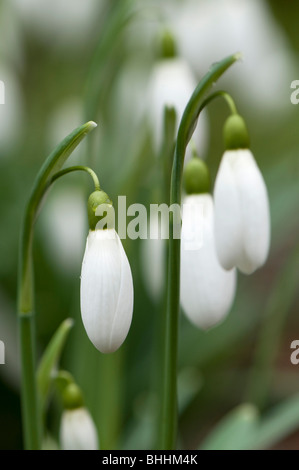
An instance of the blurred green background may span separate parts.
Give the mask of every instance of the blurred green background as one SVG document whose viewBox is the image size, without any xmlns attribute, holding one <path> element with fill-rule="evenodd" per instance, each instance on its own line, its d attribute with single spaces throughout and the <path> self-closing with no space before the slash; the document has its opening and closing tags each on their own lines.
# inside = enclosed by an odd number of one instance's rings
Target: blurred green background
<svg viewBox="0 0 299 470">
<path fill-rule="evenodd" d="M 19 232 L 25 205 L 36 174 L 48 154 L 73 129 L 89 120 L 97 121 L 98 127 L 71 156 L 69 163 L 89 164 L 98 172 L 103 189 L 116 201 L 119 194 L 127 195 L 127 205 L 137 202 L 149 205 L 159 185 L 152 132 L 147 119 L 146 91 L 149 78 L 159 54 L 158 39 L 165 26 L 172 32 L 177 42 L 178 54 L 188 62 L 198 81 L 206 72 L 210 64 L 240 49 L 244 59 L 225 74 L 216 87 L 231 92 L 248 124 L 253 152 L 262 171 L 269 191 L 272 226 L 271 251 L 266 265 L 251 276 L 238 275 L 237 295 L 231 312 L 223 323 L 207 333 L 197 331 L 182 315 L 180 322 L 179 371 L 180 447 L 187 449 L 197 448 L 225 415 L 243 403 L 253 403 L 265 419 L 273 420 L 272 433 L 261 435 L 253 447 L 299 449 L 299 367 L 290 363 L 291 341 L 299 339 L 298 296 L 299 107 L 291 103 L 291 82 L 299 78 L 298 58 L 299 42 L 297 23 L 299 6 L 295 1 L 286 6 L 280 1 L 245 0 L 211 1 L 203 0 L 151 1 L 103 0 L 73 1 L 1 0 L 0 5 L 0 78 L 5 84 L 5 104 L 0 106 L 0 201 L 1 223 L 0 302 L 0 339 L 5 343 L 5 364 L 0 365 L 0 449 L 19 449 L 23 448 L 20 407 L 20 377 L 17 334 L 16 295 Z M 103 356 L 89 343 L 81 322 L 79 306 L 80 271 L 87 229 L 85 202 L 91 187 L 87 177 L 70 175 L 57 183 L 49 195 L 36 226 L 34 248 L 37 336 L 39 357 L 63 319 L 70 317 L 76 319 L 61 360 L 61 367 L 70 371 L 82 389 L 88 406 L 96 422 L 103 448 L 149 449 L 154 446 L 157 378 L 158 324 L 162 303 L 151 295 L 144 267 L 143 248 L 140 240 L 125 240 L 124 244 L 133 271 L 135 298 L 133 323 L 125 344 L 112 356 Z M 199 151 L 209 165 L 214 180 L 223 149 L 222 126 L 228 111 L 220 100 L 209 107 L 206 145 Z M 48 414 L 48 430 L 57 441 L 61 408 L 54 394 Z M 285 413 L 278 408 L 284 403 L 291 407 Z"/>
</svg>

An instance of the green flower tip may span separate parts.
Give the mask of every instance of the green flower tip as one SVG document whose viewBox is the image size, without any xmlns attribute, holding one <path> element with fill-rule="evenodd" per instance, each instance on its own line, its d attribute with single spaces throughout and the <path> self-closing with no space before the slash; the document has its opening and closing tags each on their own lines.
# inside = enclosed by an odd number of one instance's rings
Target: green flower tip
<svg viewBox="0 0 299 470">
<path fill-rule="evenodd" d="M 89 197 L 88 202 L 88 218 L 90 230 L 95 230 L 97 224 L 101 219 L 102 217 L 95 214 L 97 207 L 102 204 L 108 205 L 112 206 L 112 202 L 109 197 L 105 192 L 101 190 L 97 190 L 92 193 Z"/>
<path fill-rule="evenodd" d="M 173 34 L 167 29 L 162 32 L 162 37 L 161 35 L 159 45 L 160 52 L 160 56 L 164 59 L 173 58 L 177 56 L 177 49 L 175 40 Z"/>
<path fill-rule="evenodd" d="M 97 127 L 97 123 L 94 122 L 94 121 L 90 121 L 86 123 L 86 127 L 87 126 L 89 130 L 92 130 Z"/>
<path fill-rule="evenodd" d="M 240 52 L 235 53 L 234 56 L 235 60 L 242 60 L 243 58 L 243 53 L 239 51 Z"/>
<path fill-rule="evenodd" d="M 191 194 L 208 193 L 211 187 L 211 183 L 209 170 L 207 166 L 204 161 L 197 157 L 194 157 L 186 164 L 183 177 L 184 187 L 187 194 Z"/>
<path fill-rule="evenodd" d="M 68 318 L 64 320 L 64 324 L 65 328 L 69 329 L 73 327 L 74 323 L 74 320 L 72 318 Z"/>
<path fill-rule="evenodd" d="M 237 114 L 232 114 L 226 121 L 224 125 L 223 133 L 225 146 L 226 150 L 233 150 L 245 148 L 249 148 L 249 137 L 246 125 L 244 120 L 241 116 Z"/>
<path fill-rule="evenodd" d="M 80 389 L 75 383 L 70 383 L 72 384 L 67 385 L 64 390 L 62 396 L 64 408 L 69 410 L 79 408 L 83 406 L 83 398 L 82 393 Z"/>
</svg>

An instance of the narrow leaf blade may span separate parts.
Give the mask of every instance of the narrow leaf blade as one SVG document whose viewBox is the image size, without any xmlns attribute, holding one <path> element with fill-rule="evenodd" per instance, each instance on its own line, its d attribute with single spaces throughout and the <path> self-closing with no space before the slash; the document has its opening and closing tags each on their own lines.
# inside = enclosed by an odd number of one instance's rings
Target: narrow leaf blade
<svg viewBox="0 0 299 470">
<path fill-rule="evenodd" d="M 60 358 L 61 354 L 69 333 L 73 325 L 73 320 L 69 318 L 69 319 L 64 320 L 55 333 L 48 345 L 41 359 L 37 372 L 37 382 L 40 399 L 40 403 L 41 409 L 43 412 L 47 403 L 53 373 L 58 362 Z"/>
</svg>

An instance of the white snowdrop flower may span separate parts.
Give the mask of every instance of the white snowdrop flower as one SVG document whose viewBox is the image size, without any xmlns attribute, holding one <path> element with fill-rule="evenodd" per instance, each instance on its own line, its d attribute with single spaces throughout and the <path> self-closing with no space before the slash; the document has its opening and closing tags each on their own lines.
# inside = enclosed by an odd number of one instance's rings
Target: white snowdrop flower
<svg viewBox="0 0 299 470">
<path fill-rule="evenodd" d="M 215 233 L 217 253 L 222 266 L 226 269 L 231 269 L 234 265 L 245 274 L 250 274 L 265 263 L 268 254 L 270 242 L 270 215 L 267 189 L 261 173 L 251 152 L 247 147 L 247 141 L 243 146 L 239 135 L 237 139 L 241 142 L 239 146 L 234 132 L 228 138 L 232 140 L 226 142 L 226 150 L 223 156 L 216 179 L 214 191 L 215 209 Z M 237 119 L 240 122 L 240 116 L 233 116 L 226 122 L 234 125 Z"/>
<path fill-rule="evenodd" d="M 150 121 L 153 131 L 155 148 L 157 152 L 161 149 L 163 134 L 163 123 L 165 106 L 172 107 L 176 110 L 176 124 L 178 129 L 179 124 L 186 106 L 194 91 L 198 82 L 187 62 L 181 58 L 174 57 L 159 60 L 155 65 L 151 74 L 148 87 L 148 103 L 147 107 Z M 206 114 L 202 112 L 195 131 L 193 135 L 193 141 L 199 153 L 204 154 L 207 145 L 208 125 Z M 190 159 L 191 153 L 188 145 L 186 156 L 186 161 Z"/>
<path fill-rule="evenodd" d="M 87 409 L 84 406 L 79 408 L 66 410 L 62 413 L 60 432 L 60 441 L 62 450 L 98 450 L 98 437 L 96 428 L 91 416 Z"/>
<path fill-rule="evenodd" d="M 99 442 L 97 429 L 91 415 L 86 407 L 85 408 L 81 390 L 71 377 L 71 381 L 61 390 L 61 394 L 64 410 L 61 417 L 60 428 L 60 446 L 62 450 L 99 450 Z"/>
<path fill-rule="evenodd" d="M 234 300 L 236 285 L 236 270 L 227 271 L 223 269 L 219 262 L 216 252 L 214 233 L 214 209 L 212 197 L 209 193 L 210 185 L 210 176 L 206 164 L 200 158 L 192 158 L 185 167 L 184 174 L 184 184 L 187 195 L 182 202 L 181 260 L 181 273 L 180 296 L 181 304 L 184 312 L 191 322 L 200 328 L 205 329 L 212 327 L 223 319 L 229 311 Z"/>
<path fill-rule="evenodd" d="M 236 270 L 225 271 L 220 264 L 216 253 L 214 233 L 214 214 L 213 199 L 209 193 L 187 195 L 183 201 L 183 209 L 181 243 L 181 281 L 180 294 L 181 304 L 184 312 L 191 322 L 201 329 L 207 329 L 215 325 L 224 319 L 231 307 L 234 299 L 236 286 Z"/>
<path fill-rule="evenodd" d="M 131 324 L 133 311 L 133 283 L 131 269 L 121 241 L 115 229 L 109 227 L 102 229 L 96 228 L 100 219 L 96 210 L 100 205 L 105 204 L 105 212 L 108 204 L 112 204 L 107 194 L 102 191 L 95 191 L 90 196 L 88 202 L 88 213 L 90 230 L 87 238 L 81 273 L 81 287 L 80 291 L 81 301 L 81 314 L 83 323 L 89 338 L 96 348 L 103 353 L 112 353 L 121 346 L 127 335 Z"/>
<path fill-rule="evenodd" d="M 97 349 L 104 353 L 111 353 L 118 349 L 126 338 L 131 324 L 133 309 L 133 284 L 130 266 L 119 236 L 114 229 L 90 230 L 87 240 L 81 274 L 81 311 L 83 324 L 90 339 Z"/>
</svg>

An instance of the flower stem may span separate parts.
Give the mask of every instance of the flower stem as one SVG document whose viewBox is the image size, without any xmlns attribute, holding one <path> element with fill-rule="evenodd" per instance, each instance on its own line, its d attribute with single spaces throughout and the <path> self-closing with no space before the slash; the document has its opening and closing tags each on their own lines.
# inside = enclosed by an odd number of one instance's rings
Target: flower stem
<svg viewBox="0 0 299 470">
<path fill-rule="evenodd" d="M 180 239 L 175 239 L 173 235 L 182 224 L 177 213 L 170 212 L 169 223 L 169 241 L 168 272 L 167 303 L 165 317 L 165 340 L 164 355 L 162 363 L 163 371 L 163 379 L 161 400 L 162 404 L 161 423 L 161 449 L 172 450 L 176 448 L 177 430 L 177 382 L 178 328 L 180 304 Z M 186 148 L 194 132 L 199 114 L 202 108 L 201 103 L 203 96 L 213 84 L 234 62 L 240 58 L 240 54 L 234 54 L 211 66 L 209 71 L 198 84 L 186 107 L 179 126 L 174 156 L 171 179 L 170 204 L 181 204 L 181 192 L 183 169 Z"/>
<path fill-rule="evenodd" d="M 238 114 L 237 108 L 235 103 L 231 95 L 225 91 L 221 90 L 220 90 L 216 92 L 215 92 L 207 97 L 202 103 L 201 108 L 200 106 L 200 111 L 216 98 L 220 97 L 224 98 L 228 105 L 230 109 L 231 114 Z"/>
<path fill-rule="evenodd" d="M 41 428 L 38 416 L 38 401 L 35 376 L 36 365 L 35 358 L 35 325 L 33 319 L 32 320 L 33 313 L 19 316 L 19 337 L 21 354 L 22 388 L 22 401 L 23 425 L 24 445 L 26 449 L 37 450 L 41 448 Z"/>
<path fill-rule="evenodd" d="M 95 172 L 90 168 L 86 166 L 72 166 L 74 167 L 69 167 L 58 172 L 53 175 L 49 182 L 49 186 L 50 185 L 59 178 L 69 173 L 76 171 L 84 171 L 86 172 L 92 177 L 95 189 L 95 191 L 100 191 L 100 184 L 97 176 Z"/>
<path fill-rule="evenodd" d="M 32 250 L 34 226 L 42 200 L 49 186 L 49 182 L 53 176 L 62 166 L 68 157 L 86 135 L 96 127 L 95 122 L 89 122 L 76 129 L 57 146 L 45 162 L 37 176 L 32 189 L 31 195 L 27 204 L 22 226 L 19 254 L 18 293 L 17 303 L 20 349 L 20 354 L 22 371 L 21 376 L 21 399 L 23 423 L 24 445 L 27 450 L 37 450 L 41 448 L 42 434 L 42 419 L 40 411 L 36 375 L 35 327 L 33 263 Z"/>
<path fill-rule="evenodd" d="M 33 286 L 32 251 L 33 225 L 33 214 L 28 206 L 24 221 L 21 239 L 19 267 L 18 306 L 19 336 L 21 361 L 22 396 L 21 394 L 23 420 L 23 427 L 24 443 L 25 449 L 33 450 L 37 450 L 41 448 L 41 424 L 38 414 L 38 404 L 37 387 L 35 373 L 36 368 L 35 335 L 35 320 L 34 309 Z"/>
</svg>

